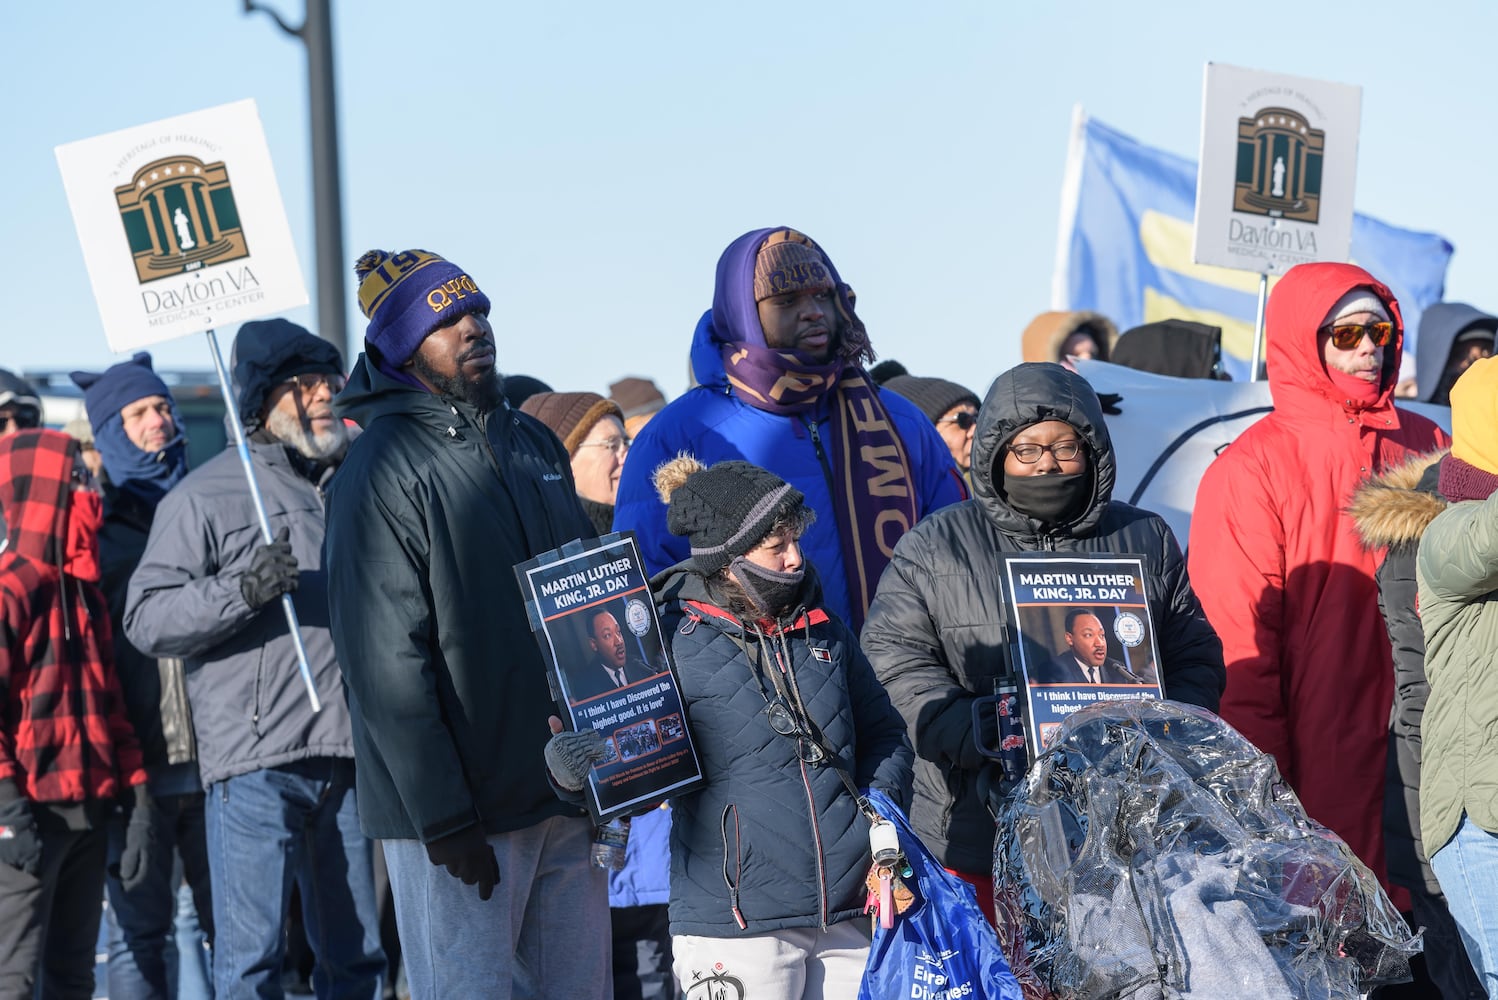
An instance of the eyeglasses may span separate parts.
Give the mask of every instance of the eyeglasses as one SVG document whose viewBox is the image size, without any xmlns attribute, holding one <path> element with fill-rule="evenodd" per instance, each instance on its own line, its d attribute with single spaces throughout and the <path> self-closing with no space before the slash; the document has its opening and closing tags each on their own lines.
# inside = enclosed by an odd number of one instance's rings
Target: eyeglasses
<svg viewBox="0 0 1498 1000">
<path fill-rule="evenodd" d="M 825 752 L 815 739 L 797 719 L 782 697 L 777 697 L 768 703 L 766 714 L 771 727 L 778 735 L 794 738 L 797 742 L 798 757 L 802 762 L 813 765 L 821 763 L 825 758 Z"/>
<path fill-rule="evenodd" d="M 961 411 L 953 415 L 943 417 L 937 420 L 936 424 L 949 423 L 955 423 L 959 430 L 966 431 L 975 426 L 977 419 L 977 415 L 969 411 Z"/>
<path fill-rule="evenodd" d="M 284 379 L 287 384 L 296 386 L 303 396 L 313 396 L 320 387 L 326 386 L 331 394 L 336 395 L 345 387 L 346 381 L 343 375 L 320 373 L 305 373 Z"/>
<path fill-rule="evenodd" d="M 632 445 L 632 439 L 627 437 L 613 436 L 602 441 L 592 442 L 584 442 L 578 445 L 579 448 L 586 447 L 596 447 L 605 448 L 617 455 L 627 452 Z"/>
<path fill-rule="evenodd" d="M 1388 345 L 1393 333 L 1394 325 L 1391 321 L 1378 321 L 1366 324 L 1330 324 L 1321 328 L 1318 332 L 1328 334 L 1333 345 L 1340 350 L 1350 350 L 1356 348 L 1366 334 L 1378 348 Z"/>
<path fill-rule="evenodd" d="M 1084 448 L 1082 442 L 1076 439 L 1070 439 L 1049 445 L 1031 444 L 1008 445 L 1008 450 L 1022 463 L 1028 465 L 1037 463 L 1045 452 L 1049 452 L 1059 462 L 1071 461 L 1077 458 Z"/>
</svg>

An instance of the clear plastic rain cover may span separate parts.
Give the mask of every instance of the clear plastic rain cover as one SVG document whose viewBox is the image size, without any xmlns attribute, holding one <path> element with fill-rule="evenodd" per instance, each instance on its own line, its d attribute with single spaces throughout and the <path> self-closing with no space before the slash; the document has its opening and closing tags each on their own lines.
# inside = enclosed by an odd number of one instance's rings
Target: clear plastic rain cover
<svg viewBox="0 0 1498 1000">
<path fill-rule="evenodd" d="M 1094 705 L 1071 715 L 1008 798 L 998 819 L 994 869 L 999 935 L 1009 962 L 1029 998 L 1344 998 L 1354 1000 L 1375 985 L 1409 979 L 1409 958 L 1422 947 L 1369 870 L 1333 832 L 1309 819 L 1270 757 L 1210 712 L 1170 701 L 1126 701 Z"/>
</svg>

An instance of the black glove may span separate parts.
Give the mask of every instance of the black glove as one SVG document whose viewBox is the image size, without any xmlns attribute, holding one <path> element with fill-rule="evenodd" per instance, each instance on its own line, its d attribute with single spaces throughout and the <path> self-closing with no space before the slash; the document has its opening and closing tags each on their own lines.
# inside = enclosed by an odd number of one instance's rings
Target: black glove
<svg viewBox="0 0 1498 1000">
<path fill-rule="evenodd" d="M 134 786 L 133 805 L 127 807 L 124 847 L 117 865 L 113 866 L 111 873 L 119 879 L 124 890 L 128 893 L 142 885 L 147 879 L 155 852 L 156 826 L 156 805 L 145 784 Z"/>
<path fill-rule="evenodd" d="M 581 791 L 594 763 L 603 759 L 607 752 L 603 736 L 596 730 L 590 728 L 582 731 L 556 733 L 551 737 L 544 749 L 546 764 L 557 785 L 568 791 Z"/>
<path fill-rule="evenodd" d="M 1123 401 L 1123 397 L 1119 394 L 1113 393 L 1098 393 L 1098 397 L 1103 413 L 1109 415 L 1121 415 L 1122 411 L 1119 404 Z"/>
<path fill-rule="evenodd" d="M 29 801 L 12 788 L 8 789 L 15 797 L 0 804 L 0 862 L 8 865 L 34 877 L 39 874 L 41 866 L 42 846 Z"/>
<path fill-rule="evenodd" d="M 289 542 L 289 527 L 283 525 L 272 542 L 262 546 L 254 552 L 249 568 L 240 578 L 241 591 L 248 605 L 257 610 L 274 601 L 283 594 L 293 591 L 297 588 L 298 578 L 297 562 Z"/>
<path fill-rule="evenodd" d="M 482 827 L 474 825 L 425 844 L 432 865 L 445 867 L 449 874 L 467 885 L 478 885 L 480 900 L 490 900 L 494 887 L 500 882 L 500 874 L 494 850 L 487 842 Z"/>
<path fill-rule="evenodd" d="M 994 760 L 980 753 L 979 745 L 995 752 L 998 748 L 998 721 L 996 707 L 991 704 L 984 707 L 979 713 L 979 729 L 973 732 L 972 737 L 964 747 L 957 763 L 959 767 L 969 770 L 978 770 L 989 764 L 998 764 Z"/>
</svg>

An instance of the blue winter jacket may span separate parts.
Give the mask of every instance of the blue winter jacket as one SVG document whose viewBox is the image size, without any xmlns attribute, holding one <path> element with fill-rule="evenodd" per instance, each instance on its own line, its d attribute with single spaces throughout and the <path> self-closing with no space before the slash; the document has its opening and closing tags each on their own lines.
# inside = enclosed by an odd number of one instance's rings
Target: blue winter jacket
<svg viewBox="0 0 1498 1000">
<path fill-rule="evenodd" d="M 693 341 L 692 362 L 698 385 L 657 413 L 635 440 L 622 472 L 616 503 L 614 529 L 634 531 L 648 572 L 656 573 L 689 558 L 688 539 L 671 534 L 666 525 L 666 505 L 660 501 L 651 480 L 657 467 L 681 453 L 688 452 L 706 465 L 740 458 L 772 471 L 804 494 L 806 505 L 817 513 L 817 519 L 800 541 L 803 552 L 817 570 L 823 586 L 825 607 L 847 623 L 860 622 L 863 614 L 854 615 L 828 479 L 819 447 L 830 467 L 831 446 L 814 441 L 806 419 L 768 413 L 746 404 L 730 391 L 717 344 L 710 335 L 710 310 L 698 325 Z M 910 402 L 890 391 L 879 396 L 907 450 L 912 473 L 920 491 L 917 501 L 919 517 L 966 498 L 966 491 L 951 454 L 933 423 Z M 828 442 L 829 417 L 824 406 L 816 413 L 815 426 L 823 442 Z"/>
<path fill-rule="evenodd" d="M 670 932 L 733 938 L 793 927 L 826 927 L 861 915 L 870 858 L 867 821 L 834 767 L 801 763 L 797 739 L 779 734 L 769 724 L 766 691 L 756 682 L 748 652 L 760 649 L 762 638 L 713 605 L 701 577 L 680 565 L 650 581 L 661 607 L 662 634 L 667 638 L 706 782 L 700 790 L 673 800 L 671 831 Z M 785 647 L 773 638 L 764 644 L 761 663 L 770 665 L 778 649 L 787 649 L 803 703 L 827 743 L 840 757 L 855 788 L 878 788 L 904 808 L 910 800 L 914 756 L 903 722 L 848 627 L 821 610 L 804 614 L 784 632 Z M 817 606 L 815 582 L 808 583 L 808 605 Z M 773 681 L 765 680 L 769 696 L 774 697 Z"/>
</svg>

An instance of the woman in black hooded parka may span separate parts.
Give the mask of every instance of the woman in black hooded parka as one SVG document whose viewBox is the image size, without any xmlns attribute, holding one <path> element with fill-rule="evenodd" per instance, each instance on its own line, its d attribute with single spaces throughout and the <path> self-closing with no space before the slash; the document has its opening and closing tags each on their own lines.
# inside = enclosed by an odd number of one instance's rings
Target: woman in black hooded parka
<svg viewBox="0 0 1498 1000">
<path fill-rule="evenodd" d="M 1024 363 L 997 377 L 979 413 L 972 454 L 973 499 L 928 515 L 902 537 L 880 582 L 861 640 L 878 676 L 907 723 L 917 755 L 911 825 L 944 866 L 978 886 L 980 901 L 992 919 L 991 875 L 995 823 L 979 790 L 979 774 L 990 762 L 979 754 L 973 732 L 971 700 L 994 691 L 994 682 L 1003 672 L 1004 609 L 999 585 L 1005 553 L 1052 552 L 1141 556 L 1150 611 L 1157 635 L 1162 686 L 1168 698 L 1216 711 L 1225 682 L 1222 648 L 1191 587 L 1179 545 L 1161 516 L 1112 499 L 1116 460 L 1097 396 L 1085 379 L 1053 363 Z M 1012 449 L 1022 444 L 1047 446 L 1032 464 L 1022 463 Z"/>
</svg>

